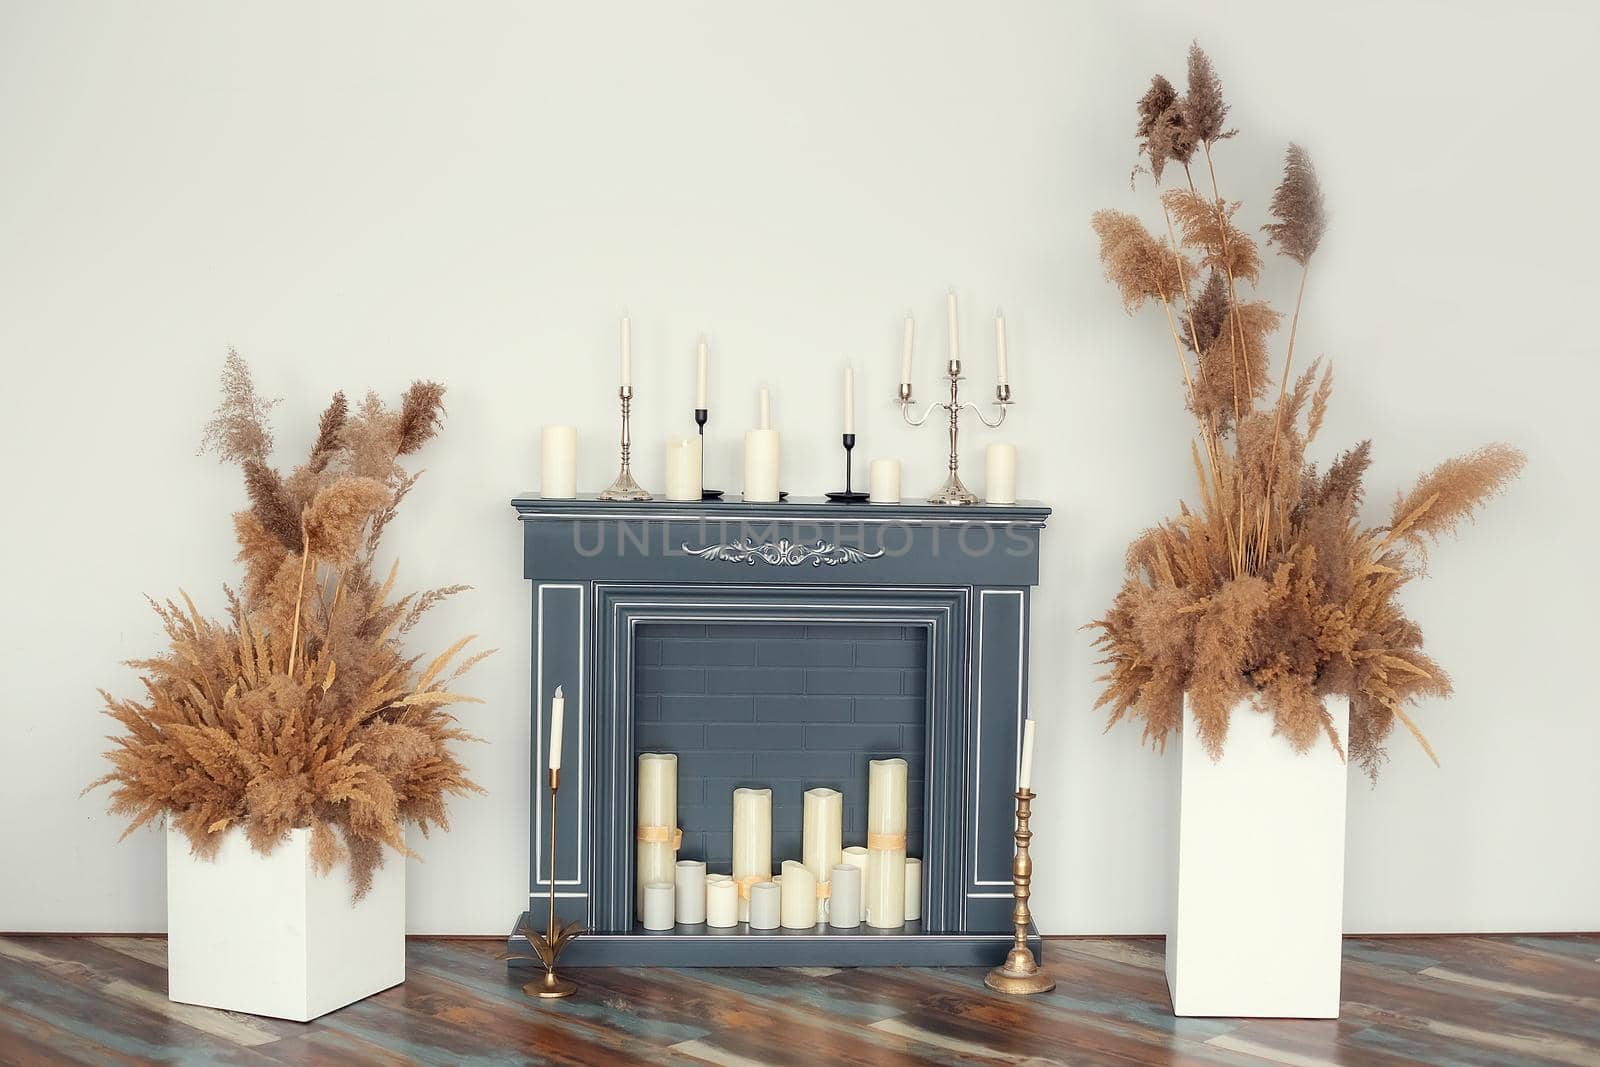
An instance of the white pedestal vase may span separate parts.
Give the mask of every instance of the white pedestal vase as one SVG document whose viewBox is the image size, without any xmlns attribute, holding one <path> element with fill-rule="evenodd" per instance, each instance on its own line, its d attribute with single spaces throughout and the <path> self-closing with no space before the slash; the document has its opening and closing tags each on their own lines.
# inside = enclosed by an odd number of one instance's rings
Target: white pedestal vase
<svg viewBox="0 0 1600 1067">
<path fill-rule="evenodd" d="M 1203 749 L 1186 699 L 1181 744 L 1181 787 L 1173 918 L 1166 944 L 1166 975 L 1176 1016 L 1337 1018 L 1339 1013 L 1347 767 L 1323 737 L 1307 753 L 1296 754 L 1284 737 L 1272 735 L 1273 717 L 1242 704 L 1233 710 L 1221 761 L 1213 762 Z M 1347 741 L 1348 700 L 1332 696 L 1324 702 L 1343 744 Z"/>
<path fill-rule="evenodd" d="M 266 857 L 252 850 L 241 829 L 228 829 L 214 861 L 195 857 L 183 834 L 167 830 L 169 998 L 173 1001 L 304 1022 L 405 981 L 405 860 L 390 852 L 374 875 L 371 890 L 354 904 L 347 868 L 341 865 L 325 876 L 314 871 L 310 856 L 310 830 L 296 829 Z"/>
</svg>

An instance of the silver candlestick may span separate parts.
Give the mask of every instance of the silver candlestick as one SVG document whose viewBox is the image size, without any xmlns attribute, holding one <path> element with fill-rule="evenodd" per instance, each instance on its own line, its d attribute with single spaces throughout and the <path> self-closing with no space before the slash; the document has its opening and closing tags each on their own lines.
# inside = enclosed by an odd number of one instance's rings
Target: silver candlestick
<svg viewBox="0 0 1600 1067">
<path fill-rule="evenodd" d="M 959 419 L 963 409 L 970 409 L 986 427 L 997 428 L 1004 422 L 1009 407 L 1012 403 L 1010 385 L 1005 383 L 997 384 L 995 402 L 999 414 L 993 422 L 988 419 L 978 404 L 959 400 L 959 384 L 962 379 L 960 359 L 947 361 L 947 376 L 950 393 L 949 400 L 932 402 L 920 417 L 913 419 L 910 412 L 913 403 L 912 388 L 910 382 L 900 383 L 898 398 L 904 420 L 911 426 L 922 426 L 936 408 L 945 408 L 948 414 L 949 453 L 947 479 L 929 499 L 929 503 L 938 504 L 969 505 L 978 503 L 979 498 L 963 484 L 959 475 Z"/>
<path fill-rule="evenodd" d="M 600 500 L 642 501 L 651 499 L 651 495 L 640 487 L 631 474 L 630 463 L 631 440 L 630 433 L 630 409 L 633 390 L 630 385 L 619 387 L 621 414 L 620 470 L 612 485 L 598 495 Z"/>
</svg>

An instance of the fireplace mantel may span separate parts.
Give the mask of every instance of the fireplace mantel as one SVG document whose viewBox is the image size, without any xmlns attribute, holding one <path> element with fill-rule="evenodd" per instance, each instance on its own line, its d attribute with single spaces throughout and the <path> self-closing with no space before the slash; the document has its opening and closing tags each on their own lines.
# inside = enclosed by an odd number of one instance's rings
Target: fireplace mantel
<svg viewBox="0 0 1600 1067">
<path fill-rule="evenodd" d="M 759 965 L 996 963 L 1010 935 L 1011 787 L 1026 704 L 1029 600 L 1038 578 L 1040 536 L 1051 511 L 1033 503 L 1001 506 L 870 505 L 799 499 L 780 503 L 550 500 L 529 494 L 512 500 L 523 530 L 524 575 L 533 583 L 532 767 L 546 766 L 544 708 L 558 683 L 567 697 L 555 871 L 558 914 L 591 927 L 562 957 L 569 964 Z M 633 925 L 634 648 L 639 627 L 687 623 L 919 626 L 927 634 L 926 740 L 916 756 L 925 760 L 924 914 L 903 930 L 743 931 L 739 929 L 647 934 Z M 532 782 L 530 913 L 542 924 L 549 888 L 549 800 L 541 773 Z"/>
</svg>

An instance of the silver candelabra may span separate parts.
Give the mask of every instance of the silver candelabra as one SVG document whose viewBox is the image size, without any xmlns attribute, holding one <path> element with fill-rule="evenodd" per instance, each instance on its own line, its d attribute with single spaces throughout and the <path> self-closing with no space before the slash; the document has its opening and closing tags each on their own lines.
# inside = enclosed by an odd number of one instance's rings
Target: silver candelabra
<svg viewBox="0 0 1600 1067">
<path fill-rule="evenodd" d="M 619 387 L 619 396 L 621 412 L 620 470 L 613 483 L 598 495 L 600 500 L 642 501 L 651 499 L 650 494 L 638 485 L 631 473 L 631 449 L 630 414 L 633 391 L 630 384 Z"/>
<path fill-rule="evenodd" d="M 997 429 L 1004 421 L 1009 407 L 1012 403 L 1010 385 L 1005 383 L 997 384 L 994 403 L 999 415 L 991 422 L 977 403 L 958 399 L 962 377 L 960 359 L 952 359 L 947 362 L 946 376 L 949 384 L 949 400 L 932 402 L 919 418 L 912 418 L 911 410 L 913 404 L 912 385 L 908 382 L 900 383 L 898 396 L 903 417 L 910 426 L 922 426 L 936 408 L 945 408 L 948 414 L 949 449 L 947 478 L 941 487 L 929 498 L 929 503 L 938 504 L 969 505 L 978 503 L 979 498 L 964 485 L 959 475 L 959 422 L 962 409 L 970 409 L 985 426 Z"/>
</svg>

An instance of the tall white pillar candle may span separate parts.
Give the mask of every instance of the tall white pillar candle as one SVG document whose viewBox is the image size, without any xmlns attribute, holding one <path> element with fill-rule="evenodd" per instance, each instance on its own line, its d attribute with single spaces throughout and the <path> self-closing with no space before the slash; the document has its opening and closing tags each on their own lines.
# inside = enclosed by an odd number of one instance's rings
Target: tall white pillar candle
<svg viewBox="0 0 1600 1067">
<path fill-rule="evenodd" d="M 903 758 L 869 761 L 868 860 L 864 889 L 868 925 L 877 928 L 895 928 L 904 924 L 907 783 L 908 765 Z"/>
<path fill-rule="evenodd" d="M 731 928 L 738 924 L 738 911 L 739 903 L 738 886 L 730 875 L 715 874 L 707 876 L 705 920 L 707 926 L 713 928 Z"/>
<path fill-rule="evenodd" d="M 626 387 L 631 386 L 631 327 L 629 318 L 625 315 L 621 321 L 621 386 Z"/>
<path fill-rule="evenodd" d="M 922 883 L 922 860 L 909 857 L 905 862 L 904 917 L 906 921 L 921 920 Z"/>
<path fill-rule="evenodd" d="M 699 342 L 698 355 L 696 405 L 697 409 L 707 409 L 707 386 L 708 356 L 707 343 L 703 339 Z"/>
<path fill-rule="evenodd" d="M 854 417 L 854 375 L 853 368 L 847 366 L 844 373 L 844 434 L 855 434 Z"/>
<path fill-rule="evenodd" d="M 985 451 L 986 501 L 992 504 L 1010 504 L 1016 502 L 1016 478 L 1017 452 L 1015 444 L 989 444 Z"/>
<path fill-rule="evenodd" d="M 706 916 L 706 898 L 707 874 L 705 861 L 678 860 L 675 871 L 675 919 L 678 924 L 693 925 L 704 923 Z"/>
<path fill-rule="evenodd" d="M 748 921 L 752 930 L 768 930 L 777 929 L 781 923 L 781 907 L 782 899 L 780 886 L 771 880 L 754 883 L 750 887 L 750 898 L 748 902 Z"/>
<path fill-rule="evenodd" d="M 996 318 L 997 370 L 997 381 L 999 385 L 1008 385 L 1008 370 L 1006 344 L 1006 333 L 1003 315 L 997 311 Z"/>
<path fill-rule="evenodd" d="M 1025 720 L 1020 766 L 1018 778 L 1018 790 L 1024 790 L 1030 789 L 1034 750 L 1034 735 L 1035 721 L 1030 717 Z"/>
<path fill-rule="evenodd" d="M 743 498 L 747 501 L 762 502 L 775 502 L 779 499 L 780 461 L 780 439 L 777 431 L 764 428 L 747 431 L 745 437 L 744 476 Z"/>
<path fill-rule="evenodd" d="M 544 427 L 541 436 L 541 496 L 551 499 L 570 499 L 576 496 L 576 480 L 578 435 L 575 427 L 564 425 Z"/>
<path fill-rule="evenodd" d="M 819 882 L 826 882 L 832 867 L 842 862 L 842 816 L 843 794 L 831 788 L 812 788 L 803 794 L 803 861 Z"/>
<path fill-rule="evenodd" d="M 911 385 L 912 361 L 915 331 L 914 319 L 909 314 L 905 320 L 903 332 L 903 345 L 901 369 L 901 384 L 907 386 Z"/>
<path fill-rule="evenodd" d="M 831 868 L 829 878 L 830 890 L 828 924 L 832 927 L 844 929 L 858 928 L 862 920 L 861 894 L 863 869 L 853 864 L 841 863 Z"/>
<path fill-rule="evenodd" d="M 952 290 L 948 293 L 947 302 L 949 337 L 949 360 L 952 368 L 960 361 L 959 346 L 959 331 L 956 293 Z"/>
<path fill-rule="evenodd" d="M 901 496 L 901 463 L 895 459 L 873 459 L 869 467 L 869 502 L 874 503 L 899 503 Z"/>
<path fill-rule="evenodd" d="M 737 788 L 733 794 L 733 843 L 732 876 L 742 886 L 738 911 L 740 922 L 749 919 L 749 886 L 754 882 L 770 880 L 772 874 L 771 857 L 771 789 Z"/>
<path fill-rule="evenodd" d="M 700 501 L 702 492 L 701 479 L 701 438 L 697 435 L 674 435 L 667 438 L 665 446 L 665 495 L 667 499 L 677 501 Z"/>
<path fill-rule="evenodd" d="M 865 881 L 868 862 L 868 849 L 863 846 L 852 846 L 843 849 L 843 857 L 845 864 L 855 867 L 861 872 L 859 879 L 861 890 L 858 894 L 859 900 L 859 919 L 864 922 L 867 916 L 865 893 Z"/>
<path fill-rule="evenodd" d="M 636 918 L 644 919 L 645 885 L 654 882 L 673 884 L 676 855 L 676 808 L 677 756 L 672 754 L 644 753 L 639 756 L 637 765 L 636 870 Z"/>
<path fill-rule="evenodd" d="M 791 929 L 809 929 L 817 925 L 817 891 L 818 879 L 804 863 L 790 860 L 783 863 L 781 894 L 782 926 Z"/>
<path fill-rule="evenodd" d="M 655 931 L 671 930 L 674 926 L 674 905 L 675 887 L 673 882 L 661 881 L 649 881 L 643 887 L 642 923 L 645 929 Z"/>
<path fill-rule="evenodd" d="M 562 752 L 564 717 L 564 702 L 563 687 L 558 685 L 552 699 L 550 735 L 548 741 L 548 768 L 553 771 L 560 769 Z"/>
</svg>

